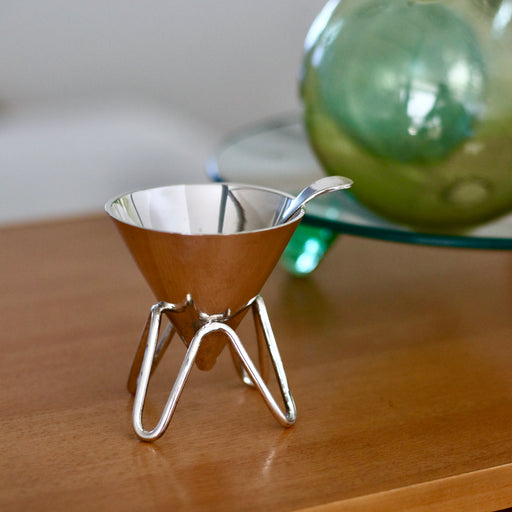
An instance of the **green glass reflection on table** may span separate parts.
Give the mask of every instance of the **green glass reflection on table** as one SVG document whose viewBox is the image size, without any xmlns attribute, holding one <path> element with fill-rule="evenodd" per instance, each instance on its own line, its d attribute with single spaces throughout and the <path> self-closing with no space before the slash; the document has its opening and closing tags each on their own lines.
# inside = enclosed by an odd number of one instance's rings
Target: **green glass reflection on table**
<svg viewBox="0 0 512 512">
<path fill-rule="evenodd" d="M 298 277 L 303 277 L 313 272 L 337 237 L 337 234 L 328 228 L 321 228 L 305 224 L 301 224 L 297 229 L 284 252 L 280 261 L 281 265 L 291 274 Z"/>
</svg>

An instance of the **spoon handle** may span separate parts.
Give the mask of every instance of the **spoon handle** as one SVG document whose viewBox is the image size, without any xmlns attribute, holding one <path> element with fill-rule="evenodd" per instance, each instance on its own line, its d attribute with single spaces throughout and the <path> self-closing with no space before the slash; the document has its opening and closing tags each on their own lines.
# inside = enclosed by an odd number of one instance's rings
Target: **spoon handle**
<svg viewBox="0 0 512 512">
<path fill-rule="evenodd" d="M 339 176 L 327 176 L 316 181 L 303 189 L 289 204 L 278 219 L 275 224 L 281 224 L 287 222 L 293 215 L 297 211 L 308 202 L 316 197 L 325 193 L 337 190 L 347 189 L 351 187 L 353 183 L 353 181 L 345 177 Z"/>
</svg>

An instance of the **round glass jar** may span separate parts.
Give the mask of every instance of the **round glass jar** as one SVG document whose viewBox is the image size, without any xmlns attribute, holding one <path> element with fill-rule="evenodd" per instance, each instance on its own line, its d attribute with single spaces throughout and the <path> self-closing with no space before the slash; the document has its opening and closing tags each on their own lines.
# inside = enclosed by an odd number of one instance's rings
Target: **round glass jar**
<svg viewBox="0 0 512 512">
<path fill-rule="evenodd" d="M 512 210 L 512 0 L 330 0 L 318 16 L 307 35 L 300 81 L 306 131 L 315 153 L 328 173 L 346 175 L 354 180 L 353 193 L 362 204 L 395 221 L 418 228 L 453 230 L 491 220 Z"/>
</svg>

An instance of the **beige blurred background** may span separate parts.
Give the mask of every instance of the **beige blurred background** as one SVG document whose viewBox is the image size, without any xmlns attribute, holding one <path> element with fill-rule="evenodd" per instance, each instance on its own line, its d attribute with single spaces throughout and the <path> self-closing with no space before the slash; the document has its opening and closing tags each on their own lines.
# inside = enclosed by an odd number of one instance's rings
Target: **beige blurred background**
<svg viewBox="0 0 512 512">
<path fill-rule="evenodd" d="M 106 199 L 116 194 L 137 188 L 172 183 L 191 183 L 207 181 L 204 162 L 225 135 L 242 126 L 280 113 L 297 111 L 300 107 L 297 82 L 304 38 L 311 23 L 324 4 L 324 0 L 260 0 L 253 2 L 234 0 L 148 0 L 144 1 L 114 0 L 21 0 L 17 2 L 2 2 L 0 12 L 0 224 L 15 223 L 100 211 Z"/>
</svg>

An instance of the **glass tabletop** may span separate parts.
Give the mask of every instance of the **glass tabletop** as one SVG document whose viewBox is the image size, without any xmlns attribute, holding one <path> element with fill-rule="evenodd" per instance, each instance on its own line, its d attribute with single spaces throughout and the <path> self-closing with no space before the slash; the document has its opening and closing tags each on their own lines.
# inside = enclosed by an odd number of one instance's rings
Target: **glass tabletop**
<svg viewBox="0 0 512 512">
<path fill-rule="evenodd" d="M 308 145 L 300 114 L 291 114 L 278 117 L 246 127 L 227 137 L 214 153 L 207 166 L 208 176 L 217 181 L 226 181 L 265 186 L 295 194 L 305 186 L 325 174 Z M 341 233 L 400 242 L 440 246 L 491 249 L 512 249 L 512 213 L 492 222 L 459 232 L 442 233 L 418 231 L 389 221 L 371 211 L 362 205 L 347 191 L 327 194 L 308 204 L 304 223 Z"/>
</svg>

